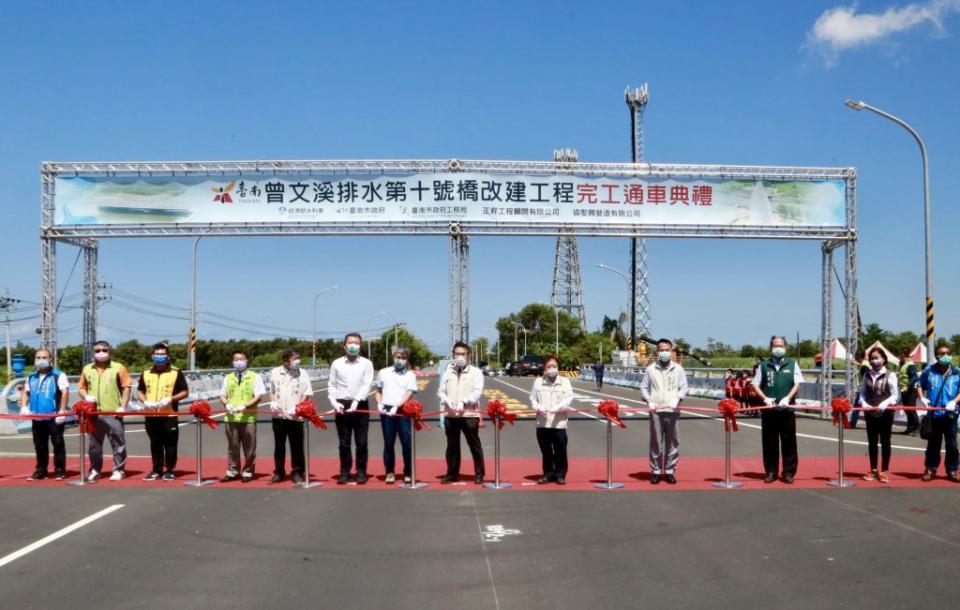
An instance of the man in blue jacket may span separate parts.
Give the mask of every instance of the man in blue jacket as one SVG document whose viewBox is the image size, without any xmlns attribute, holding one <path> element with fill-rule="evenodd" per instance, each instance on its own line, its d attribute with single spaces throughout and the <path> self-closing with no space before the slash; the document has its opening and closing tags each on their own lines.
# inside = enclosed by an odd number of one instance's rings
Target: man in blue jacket
<svg viewBox="0 0 960 610">
<path fill-rule="evenodd" d="M 960 389 L 960 370 L 953 366 L 950 348 L 944 344 L 936 348 L 936 361 L 932 364 L 928 365 L 920 376 L 918 391 L 919 399 L 923 406 L 929 409 L 926 416 L 931 418 L 931 433 L 928 439 L 925 457 L 925 470 L 921 478 L 926 482 L 934 479 L 941 460 L 941 443 L 945 443 L 946 467 L 947 479 L 959 483 L 958 472 L 960 465 L 960 455 L 958 451 L 957 426 L 957 406 Z"/>
<path fill-rule="evenodd" d="M 27 480 L 34 481 L 48 478 L 49 444 L 53 444 L 55 476 L 57 480 L 65 479 L 66 453 L 64 439 L 65 416 L 69 395 L 69 383 L 66 375 L 51 366 L 50 352 L 43 347 L 35 352 L 35 371 L 28 376 L 27 383 L 22 394 L 20 414 L 25 415 L 42 415 L 49 414 L 56 417 L 44 418 L 36 418 L 32 420 L 32 433 L 36 457 L 36 469 Z"/>
</svg>

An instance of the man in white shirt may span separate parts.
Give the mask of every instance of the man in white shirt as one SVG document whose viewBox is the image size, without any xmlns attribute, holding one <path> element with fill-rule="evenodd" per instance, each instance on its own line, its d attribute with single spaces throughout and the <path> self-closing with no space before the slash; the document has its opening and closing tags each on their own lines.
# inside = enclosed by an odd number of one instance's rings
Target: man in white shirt
<svg viewBox="0 0 960 610">
<path fill-rule="evenodd" d="M 285 474 L 285 453 L 287 440 L 289 439 L 291 459 L 291 476 L 294 485 L 302 484 L 304 480 L 305 457 L 304 452 L 304 432 L 302 420 L 295 417 L 296 405 L 305 398 L 313 395 L 312 384 L 307 374 L 300 369 L 300 354 L 294 350 L 286 348 L 281 355 L 283 364 L 271 370 L 269 377 L 271 409 L 273 413 L 272 425 L 275 443 L 274 455 L 275 469 L 270 483 L 275 484 L 283 481 Z"/>
<path fill-rule="evenodd" d="M 372 363 L 360 354 L 362 345 L 362 336 L 354 332 L 346 335 L 343 344 L 346 355 L 335 360 L 330 367 L 328 387 L 328 395 L 330 402 L 336 412 L 335 421 L 339 440 L 340 474 L 336 482 L 342 486 L 351 480 L 351 470 L 353 463 L 351 444 L 351 435 L 356 445 L 356 472 L 355 479 L 358 484 L 365 484 L 368 479 L 367 469 L 368 455 L 367 441 L 369 424 L 368 404 L 367 397 L 372 386 L 374 372 Z"/>
<path fill-rule="evenodd" d="M 392 485 L 395 481 L 395 446 L 396 438 L 399 434 L 403 457 L 403 471 L 404 483 L 411 484 L 411 420 L 399 413 L 400 409 L 418 390 L 416 376 L 408 369 L 409 357 L 409 349 L 403 346 L 394 346 L 393 351 L 393 365 L 379 371 L 377 379 L 375 396 L 384 439 L 383 459 L 386 475 L 385 483 Z"/>
<path fill-rule="evenodd" d="M 668 484 L 677 484 L 675 473 L 679 458 L 679 438 L 678 425 L 680 412 L 676 409 L 688 392 L 688 384 L 684 369 L 677 363 L 673 361 L 673 343 L 668 339 L 660 339 L 657 344 L 657 361 L 646 367 L 640 386 L 642 396 L 649 406 L 650 433 L 649 450 L 651 473 L 651 484 L 658 484 L 663 477 Z"/>
<path fill-rule="evenodd" d="M 441 482 L 446 485 L 458 480 L 460 467 L 460 436 L 461 432 L 466 439 L 473 458 L 476 484 L 483 484 L 485 469 L 482 445 L 479 436 L 479 403 L 483 390 L 484 379 L 481 371 L 469 363 L 471 349 L 465 342 L 457 342 L 453 349 L 453 362 L 448 365 L 441 378 L 438 395 L 444 414 L 447 445 L 446 453 L 447 471 Z"/>
</svg>

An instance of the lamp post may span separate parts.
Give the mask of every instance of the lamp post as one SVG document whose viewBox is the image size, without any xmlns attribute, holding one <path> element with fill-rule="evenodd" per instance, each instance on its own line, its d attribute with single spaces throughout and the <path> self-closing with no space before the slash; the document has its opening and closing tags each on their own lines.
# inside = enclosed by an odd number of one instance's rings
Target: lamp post
<svg viewBox="0 0 960 610">
<path fill-rule="evenodd" d="M 328 292 L 338 289 L 338 286 L 331 286 L 321 290 L 314 296 L 311 313 L 312 315 L 312 324 L 311 328 L 312 332 L 312 345 L 311 366 L 316 366 L 317 338 L 316 309 L 318 300 L 321 295 Z"/>
<path fill-rule="evenodd" d="M 862 101 L 848 100 L 844 104 L 855 111 L 868 110 L 893 122 L 907 130 L 916 141 L 919 146 L 922 160 L 924 204 L 925 278 L 925 287 L 926 297 L 925 304 L 926 338 L 928 362 L 934 358 L 935 329 L 934 322 L 934 302 L 932 292 L 932 271 L 931 262 L 932 256 L 931 233 L 931 220 L 929 186 L 928 157 L 924 142 L 919 133 L 903 120 L 891 114 L 870 105 Z"/>
</svg>

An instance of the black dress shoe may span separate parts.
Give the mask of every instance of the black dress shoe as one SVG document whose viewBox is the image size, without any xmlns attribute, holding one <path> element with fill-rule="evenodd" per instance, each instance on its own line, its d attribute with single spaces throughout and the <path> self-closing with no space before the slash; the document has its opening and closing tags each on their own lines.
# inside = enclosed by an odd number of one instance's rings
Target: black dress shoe
<svg viewBox="0 0 960 610">
<path fill-rule="evenodd" d="M 456 481 L 457 481 L 458 477 L 457 475 L 452 475 L 448 474 L 444 476 L 443 476 L 441 480 L 441 484 L 450 484 Z"/>
<path fill-rule="evenodd" d="M 219 481 L 219 482 L 224 483 L 230 482 L 235 480 L 239 477 L 236 475 L 224 475 Z"/>
<path fill-rule="evenodd" d="M 47 471 L 35 470 L 28 478 L 27 480 L 32 481 L 42 480 L 48 477 Z"/>
<path fill-rule="evenodd" d="M 661 474 L 656 473 L 651 475 L 650 483 L 654 485 L 656 485 L 660 483 L 662 476 Z"/>
<path fill-rule="evenodd" d="M 785 484 L 793 484 L 794 482 L 794 475 L 786 474 L 784 475 L 783 475 L 782 479 Z"/>
<path fill-rule="evenodd" d="M 368 475 L 364 472 L 358 472 L 356 476 L 356 482 L 361 485 L 366 483 L 369 479 Z"/>
<path fill-rule="evenodd" d="M 275 473 L 271 478 L 269 482 L 271 484 L 276 484 L 281 482 L 284 480 L 285 476 L 284 474 Z"/>
<path fill-rule="evenodd" d="M 293 473 L 291 478 L 292 480 L 293 485 L 302 485 L 304 482 L 304 478 L 302 474 L 298 473 Z"/>
<path fill-rule="evenodd" d="M 248 476 L 244 475 L 245 476 L 241 476 L 241 482 L 244 483 L 248 483 L 252 481 L 253 480 L 253 476 L 252 475 Z"/>
<path fill-rule="evenodd" d="M 665 475 L 665 480 L 667 483 L 672 485 L 677 484 L 677 480 L 675 476 L 669 473 Z"/>
<path fill-rule="evenodd" d="M 566 484 L 565 477 L 561 476 L 557 476 L 559 477 L 556 477 L 555 481 L 557 485 L 564 485 Z"/>
<path fill-rule="evenodd" d="M 546 476 L 542 476 L 535 482 L 539 485 L 543 485 L 546 484 L 550 482 L 550 478 Z"/>
<path fill-rule="evenodd" d="M 775 482 L 778 476 L 774 473 L 767 473 L 764 478 L 763 480 L 765 484 L 769 484 Z"/>
<path fill-rule="evenodd" d="M 345 485 L 350 481 L 350 477 L 349 473 L 341 473 L 336 480 L 337 485 Z"/>
<path fill-rule="evenodd" d="M 476 474 L 474 478 L 474 482 L 479 485 L 484 483 L 484 475 L 480 474 Z"/>
</svg>

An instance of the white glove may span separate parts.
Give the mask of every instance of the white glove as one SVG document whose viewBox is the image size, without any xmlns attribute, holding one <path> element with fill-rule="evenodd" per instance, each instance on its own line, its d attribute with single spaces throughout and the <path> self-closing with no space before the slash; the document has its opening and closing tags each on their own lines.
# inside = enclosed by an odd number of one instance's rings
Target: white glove
<svg viewBox="0 0 960 610">
<path fill-rule="evenodd" d="M 65 423 L 66 421 L 66 417 L 60 416 L 55 418 L 55 424 L 57 425 L 61 425 Z"/>
<path fill-rule="evenodd" d="M 882 413 L 888 408 L 888 404 L 885 402 L 880 403 L 876 408 Z"/>
<path fill-rule="evenodd" d="M 358 401 L 354 400 L 350 403 L 350 405 L 348 409 L 346 409 L 350 412 L 353 412 L 357 410 L 358 406 Z"/>
<path fill-rule="evenodd" d="M 764 400 L 764 404 L 767 406 L 774 406 L 775 402 L 774 398 L 766 397 Z"/>
<path fill-rule="evenodd" d="M 784 397 L 778 404 L 778 406 L 783 407 L 789 407 L 790 405 L 790 401 L 789 397 Z"/>
<path fill-rule="evenodd" d="M 164 397 L 159 403 L 160 408 L 161 407 L 166 407 L 170 405 L 171 403 L 171 398 L 169 397 Z"/>
<path fill-rule="evenodd" d="M 338 402 L 335 406 L 334 409 L 337 414 L 341 414 L 344 413 L 344 409 L 343 405 Z"/>
<path fill-rule="evenodd" d="M 123 413 L 125 410 L 123 405 L 119 405 L 115 412 L 118 413 Z"/>
<path fill-rule="evenodd" d="M 234 412 L 234 408 L 233 404 L 228 402 L 224 404 L 224 408 L 228 413 L 233 414 Z"/>
<path fill-rule="evenodd" d="M 957 399 L 955 399 L 950 401 L 945 405 L 945 409 L 950 412 L 955 412 L 957 409 Z"/>
<path fill-rule="evenodd" d="M 96 396 L 92 396 L 88 394 L 85 398 L 86 401 L 91 402 L 95 404 L 97 404 L 98 401 Z"/>
<path fill-rule="evenodd" d="M 399 406 L 394 406 L 389 409 L 388 413 L 392 416 L 397 414 L 398 412 Z"/>
<path fill-rule="evenodd" d="M 673 409 L 675 409 L 679 406 L 680 400 L 679 398 L 675 398 L 670 401 L 668 406 Z"/>
<path fill-rule="evenodd" d="M 133 411 L 138 412 L 142 412 L 145 407 L 145 403 L 132 402 L 127 405 Z"/>
<path fill-rule="evenodd" d="M 22 415 L 29 415 L 32 413 L 31 412 L 28 406 L 22 406 L 20 409 L 19 414 Z"/>
<path fill-rule="evenodd" d="M 269 405 L 271 411 L 274 416 L 281 416 L 283 413 L 282 409 L 274 402 L 270 402 Z"/>
<path fill-rule="evenodd" d="M 920 399 L 921 403 L 926 407 L 930 407 L 931 404 L 929 400 L 925 397 L 924 397 Z"/>
<path fill-rule="evenodd" d="M 148 401 L 144 401 L 142 404 L 145 410 L 155 410 L 157 407 L 157 403 L 152 402 Z"/>
<path fill-rule="evenodd" d="M 377 405 L 377 409 L 381 414 L 386 413 L 386 409 L 384 405 L 382 403 L 378 403 Z"/>
<path fill-rule="evenodd" d="M 464 402 L 460 401 L 455 404 L 454 409 L 454 410 L 459 411 L 463 411 L 465 407 Z"/>
</svg>

